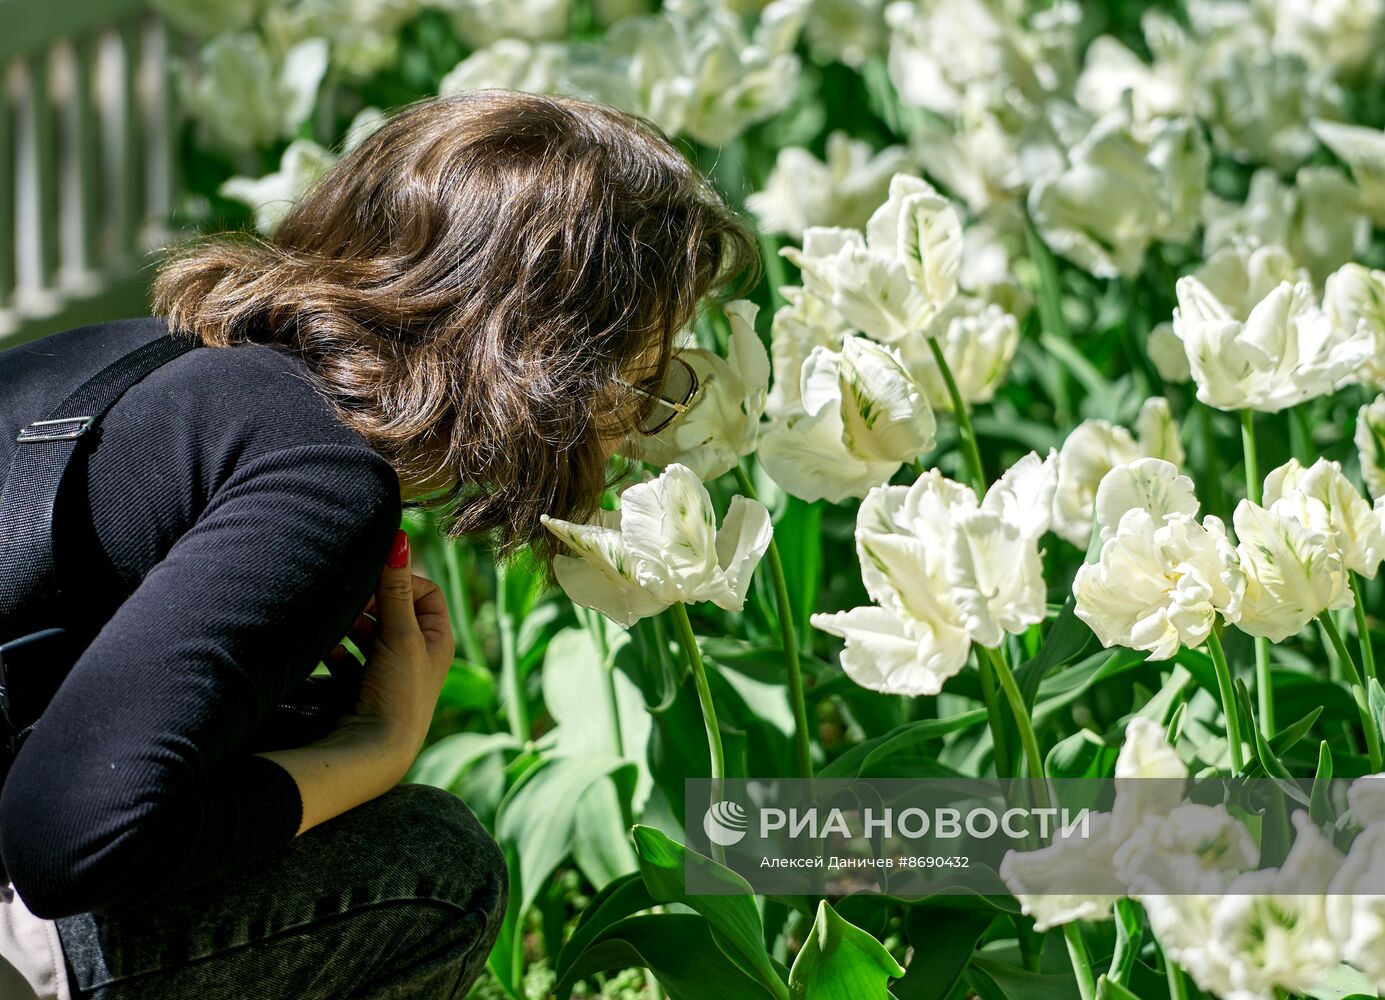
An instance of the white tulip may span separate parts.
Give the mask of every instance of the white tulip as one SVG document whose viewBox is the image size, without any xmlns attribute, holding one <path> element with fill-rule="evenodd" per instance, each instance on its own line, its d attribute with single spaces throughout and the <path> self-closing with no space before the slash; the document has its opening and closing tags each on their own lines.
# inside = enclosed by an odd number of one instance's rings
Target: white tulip
<svg viewBox="0 0 1385 1000">
<path fill-rule="evenodd" d="M 859 70 L 872 55 L 885 52 L 888 36 L 883 16 L 884 0 L 814 0 L 805 32 L 815 62 L 822 64 L 837 61 Z"/>
<path fill-rule="evenodd" d="M 758 451 L 766 473 L 787 492 L 809 501 L 824 499 L 837 503 L 850 496 L 863 496 L 869 489 L 887 481 L 901 464 L 934 447 L 935 417 L 921 389 L 893 350 L 860 337 L 846 336 L 839 351 L 814 346 L 803 366 L 801 378 L 801 411 L 773 421 L 764 434 Z"/>
<path fill-rule="evenodd" d="M 1348 789 L 1348 804 L 1353 819 L 1358 826 L 1365 827 L 1376 824 L 1385 824 L 1385 773 L 1364 776 L 1353 781 Z"/>
<path fill-rule="evenodd" d="M 1007 374 L 1020 340 L 1019 322 L 1015 316 L 998 305 L 970 295 L 957 295 L 936 314 L 924 334 L 906 337 L 896 343 L 907 366 L 937 407 L 950 412 L 952 408 L 951 398 L 928 341 L 933 338 L 938 342 L 963 401 L 970 404 L 989 402 Z"/>
<path fill-rule="evenodd" d="M 923 121 L 913 128 L 910 147 L 916 162 L 954 196 L 964 201 L 974 213 L 1015 209 L 1028 188 L 1041 177 L 1061 169 L 1065 162 L 1065 150 L 1045 119 L 1050 113 L 1047 107 L 1030 118 L 1016 117 L 1010 109 L 992 107 L 983 92 L 973 91 L 963 99 L 963 107 L 953 122 Z"/>
<path fill-rule="evenodd" d="M 1113 903 L 1127 894 L 1126 880 L 1116 871 L 1115 854 L 1145 824 L 1159 821 L 1181 803 L 1188 770 L 1167 740 L 1162 726 L 1138 716 L 1129 722 L 1116 765 L 1116 792 L 1112 813 L 1090 812 L 1087 837 L 1081 837 L 1077 829 L 1061 832 L 1049 846 L 1029 852 L 1008 851 L 997 871 L 1017 898 L 1025 915 L 1033 917 L 1039 931 L 1080 919 L 1093 920 L 1109 918 Z"/>
<path fill-rule="evenodd" d="M 1373 58 L 1377 55 L 1385 26 L 1385 4 L 1378 0 L 1334 0 L 1328 3 L 1317 0 L 1253 0 L 1258 13 L 1274 25 L 1273 48 L 1299 54 L 1313 67 L 1336 76 L 1351 76 L 1369 67 Z"/>
<path fill-rule="evenodd" d="M 1115 850 L 1114 867 L 1129 896 L 1141 902 L 1162 950 L 1170 961 L 1178 962 L 1201 988 L 1221 996 L 1233 988 L 1223 955 L 1210 949 L 1215 909 L 1240 871 L 1252 868 L 1258 861 L 1258 849 L 1242 822 L 1231 816 L 1225 807 L 1186 803 L 1142 824 Z"/>
<path fill-rule="evenodd" d="M 1030 15 L 1022 5 L 990 3 L 985 0 L 898 0 L 889 4 L 885 12 L 890 31 L 889 73 L 902 101 L 945 115 L 954 114 L 971 94 L 980 90 L 986 100 L 998 104 L 1007 98 L 1028 108 L 1040 108 L 1049 95 L 1067 86 L 1075 75 L 1080 8 L 1076 3 L 1060 2 Z"/>
<path fill-rule="evenodd" d="M 1150 652 L 1150 660 L 1169 659 L 1183 646 L 1195 647 L 1206 641 L 1219 614 L 1235 622 L 1245 584 L 1235 548 L 1229 543 L 1221 520 L 1209 515 L 1201 525 L 1189 515 L 1172 514 L 1159 523 L 1148 511 L 1137 507 L 1124 513 L 1115 535 L 1103 544 L 1097 561 L 1080 567 L 1073 585 L 1077 616 L 1087 624 L 1106 648 L 1116 645 Z"/>
<path fill-rule="evenodd" d="M 697 373 L 700 389 L 688 412 L 679 416 L 657 434 L 643 436 L 635 445 L 639 458 L 658 466 L 680 463 L 705 480 L 715 479 L 735 467 L 740 457 L 751 453 L 755 449 L 768 390 L 769 360 L 753 324 L 759 307 L 745 299 L 727 303 L 725 310 L 731 329 L 726 360 L 703 348 L 685 349 L 678 354 Z"/>
<path fill-rule="evenodd" d="M 1115 768 L 1116 794 L 1112 810 L 1114 847 L 1122 844 L 1150 818 L 1163 818 L 1182 803 L 1189 770 L 1167 738 L 1166 728 L 1148 717 L 1136 716 L 1128 722 Z"/>
<path fill-rule="evenodd" d="M 972 489 L 947 479 L 936 469 L 923 474 L 912 486 L 880 486 L 870 491 L 858 510 L 856 541 L 863 582 L 875 605 L 810 618 L 814 626 L 847 640 L 841 659 L 843 669 L 856 683 L 874 690 L 899 694 L 938 694 L 944 682 L 964 668 L 972 641 L 996 647 L 1007 633 L 1017 633 L 1044 618 L 1046 607 L 1038 542 L 1048 527 L 1057 455 L 1041 460 L 1032 452 L 1008 471 L 979 504 Z"/>
<path fill-rule="evenodd" d="M 813 626 L 847 640 L 840 659 L 843 671 L 859 685 L 884 693 L 933 695 L 940 692 L 944 681 L 962 671 L 971 641 L 949 591 L 946 555 L 955 510 L 975 510 L 975 494 L 932 469 L 909 487 L 888 486 L 871 489 L 858 510 L 856 543 L 864 586 L 876 605 L 831 614 L 817 613 L 810 618 Z"/>
<path fill-rule="evenodd" d="M 1290 253 L 1281 246 L 1273 244 L 1258 246 L 1239 244 L 1218 249 L 1205 261 L 1192 275 L 1225 309 L 1236 320 L 1245 321 L 1256 306 L 1280 285 L 1286 283 L 1295 284 L 1312 282 L 1308 270 L 1297 265 Z"/>
<path fill-rule="evenodd" d="M 1197 96 L 1201 116 L 1208 122 L 1214 144 L 1242 162 L 1265 163 L 1282 172 L 1292 169 L 1313 153 L 1317 143 L 1309 124 L 1316 119 L 1332 115 L 1341 105 L 1341 91 L 1324 74 L 1312 71 L 1300 56 L 1243 46 L 1240 50 L 1212 61 L 1201 74 Z"/>
<path fill-rule="evenodd" d="M 1146 351 L 1161 379 L 1167 382 L 1176 384 L 1189 381 L 1192 377 L 1191 370 L 1182 342 L 1173 332 L 1172 322 L 1163 320 L 1150 330 L 1146 343 Z"/>
<path fill-rule="evenodd" d="M 771 354 L 773 377 L 764 412 L 775 418 L 788 416 L 802 410 L 801 376 L 804 363 L 814 347 L 820 346 L 838 352 L 850 329 L 828 302 L 800 286 L 782 286 L 779 290 L 787 303 L 775 313 L 771 327 Z"/>
<path fill-rule="evenodd" d="M 1354 440 L 1358 453 L 1363 478 L 1372 497 L 1379 503 L 1381 497 L 1385 497 L 1385 395 L 1381 395 L 1370 403 L 1362 406 L 1358 411 Z"/>
<path fill-rule="evenodd" d="M 1231 988 L 1225 995 L 1232 998 L 1275 1000 L 1277 989 L 1306 994 L 1341 962 L 1342 948 L 1328 927 L 1326 893 L 1344 858 L 1301 810 L 1291 816 L 1297 835 L 1283 866 L 1245 873 L 1232 882 L 1213 912 L 1208 947 L 1223 967 Z"/>
<path fill-rule="evenodd" d="M 1195 516 L 1199 508 L 1192 480 L 1179 472 L 1173 463 L 1159 458 L 1141 458 L 1115 467 L 1103 477 L 1097 488 L 1094 504 L 1094 519 L 1099 538 L 1104 542 L 1115 535 L 1125 513 L 1135 507 L 1148 511 L 1156 525 L 1173 515 Z"/>
<path fill-rule="evenodd" d="M 997 872 L 1019 902 L 1023 914 L 1034 919 L 1034 930 L 1041 932 L 1078 920 L 1104 920 L 1110 918 L 1113 905 L 1125 896 L 1125 886 L 1115 874 L 1112 863 L 1114 844 L 1111 835 L 1112 816 L 1107 813 L 1090 813 L 1088 823 L 1088 836 L 1082 836 L 1078 829 L 1060 831 L 1049 845 L 1032 851 L 1007 851 Z M 1075 892 L 1073 886 L 1080 886 L 1089 891 Z"/>
<path fill-rule="evenodd" d="M 817 348 L 804 365 L 804 406 L 811 413 L 817 405 L 829 405 L 838 398 L 844 443 L 850 452 L 868 461 L 901 462 L 908 460 L 933 447 L 936 425 L 928 400 L 895 351 L 861 337 L 847 336 L 836 359 L 829 359 L 829 352 Z"/>
<path fill-rule="evenodd" d="M 724 146 L 751 126 L 784 110 L 795 92 L 801 65 L 793 47 L 809 10 L 805 0 L 776 0 L 764 7 L 753 32 L 748 33 L 740 15 L 720 5 L 694 0 L 666 4 L 660 13 L 617 21 L 606 35 L 601 51 L 626 66 L 626 89 L 619 105 L 653 120 L 669 132 L 685 134 L 710 147 Z"/>
<path fill-rule="evenodd" d="M 1363 207 L 1378 226 L 1385 226 L 1385 131 L 1338 122 L 1316 121 L 1312 126 L 1319 139 L 1336 155 L 1348 165 L 1361 194 Z"/>
<path fill-rule="evenodd" d="M 1296 261 L 1307 268 L 1315 285 L 1321 285 L 1332 271 L 1363 253 L 1370 243 L 1371 224 L 1362 207 L 1360 192 L 1338 169 L 1319 167 L 1303 167 L 1296 173 L 1294 185 L 1285 185 L 1273 169 L 1263 168 L 1253 173 L 1244 203 L 1230 203 L 1210 194 L 1205 198 L 1202 210 L 1204 226 L 1203 254 L 1210 256 L 1220 249 L 1239 245 L 1258 246 L 1275 245 L 1284 247 Z"/>
<path fill-rule="evenodd" d="M 439 83 L 439 96 L 448 96 L 482 89 L 501 88 L 537 94 L 568 94 L 577 97 L 569 83 L 571 72 L 570 50 L 565 44 L 554 42 L 531 42 L 516 38 L 503 38 L 471 53 L 448 72 Z"/>
<path fill-rule="evenodd" d="M 923 179 L 897 173 L 890 182 L 889 199 L 868 219 L 865 236 L 856 230 L 810 227 L 804 231 L 804 248 L 787 247 L 780 251 L 802 269 L 807 291 L 827 300 L 850 325 L 887 344 L 922 330 L 941 307 L 956 294 L 962 244 L 960 221 L 953 206 Z"/>
<path fill-rule="evenodd" d="M 1174 332 L 1182 340 L 1198 389 L 1197 398 L 1209 406 L 1229 410 L 1248 408 L 1272 413 L 1316 396 L 1327 394 L 1354 378 L 1373 353 L 1373 344 L 1356 333 L 1339 334 L 1318 306 L 1310 283 L 1280 283 L 1255 305 L 1243 321 L 1196 277 L 1186 276 L 1176 283 L 1178 306 L 1174 314 Z"/>
<path fill-rule="evenodd" d="M 1054 506 L 1054 532 L 1078 547 L 1085 548 L 1090 540 L 1096 491 L 1102 479 L 1114 467 L 1132 462 L 1141 457 L 1159 458 L 1180 466 L 1186 457 L 1178 440 L 1178 429 L 1165 399 L 1153 396 L 1142 405 L 1136 424 L 1138 439 L 1125 429 L 1100 419 L 1085 420 L 1064 441 L 1058 456 L 1058 483 Z"/>
<path fill-rule="evenodd" d="M 1281 500 L 1268 510 L 1243 498 L 1235 510 L 1233 518 L 1246 585 L 1238 627 L 1246 633 L 1279 642 L 1295 634 L 1324 611 L 1351 607 L 1352 596 L 1338 548 L 1330 532 L 1299 520 Z M 1315 523 L 1326 522 L 1326 514 L 1309 519 Z"/>
<path fill-rule="evenodd" d="M 283 51 L 305 39 L 324 38 L 329 44 L 334 71 L 356 79 L 374 74 L 395 61 L 399 52 L 399 41 L 403 25 L 417 15 L 422 6 L 419 0 L 299 0 L 292 4 L 270 4 L 259 19 L 263 30 L 277 51 Z"/>
<path fill-rule="evenodd" d="M 1325 285 L 1323 304 L 1329 320 L 1335 329 L 1346 335 L 1354 335 L 1373 344 L 1373 353 L 1362 381 L 1385 387 L 1385 271 L 1369 269 L 1356 263 L 1347 263 L 1329 276 Z"/>
<path fill-rule="evenodd" d="M 273 55 L 258 32 L 243 31 L 215 37 L 200 50 L 195 79 L 182 72 L 177 79 L 181 102 L 203 124 L 221 145 L 232 150 L 248 150 L 292 135 L 312 111 L 329 59 L 329 45 L 324 38 L 310 38 L 291 47 L 280 57 Z"/>
<path fill-rule="evenodd" d="M 1209 155 L 1200 133 L 1189 120 L 1157 120 L 1147 137 L 1135 136 L 1129 108 L 1123 106 L 1099 119 L 1069 154 L 1069 164 L 1063 171 L 1041 179 L 1030 190 L 1028 205 L 1036 227 L 1051 249 L 1099 277 L 1133 276 L 1141 266 L 1147 247 L 1157 238 L 1183 240 L 1192 235 L 1205 183 Z"/>
<path fill-rule="evenodd" d="M 295 139 L 283 150 L 279 171 L 256 178 L 234 176 L 223 181 L 217 192 L 223 196 L 241 202 L 253 208 L 255 228 L 262 234 L 271 235 L 302 195 L 336 163 L 336 156 L 311 140 Z"/>
<path fill-rule="evenodd" d="M 710 496 L 699 478 L 688 468 L 674 464 L 651 481 L 631 485 L 622 493 L 620 510 L 600 512 L 594 523 L 580 524 L 542 516 L 541 523 L 572 550 L 574 555 L 557 557 L 554 568 L 559 584 L 575 603 L 598 611 L 627 629 L 641 618 L 651 616 L 676 603 L 712 602 L 726 610 L 741 611 L 752 573 L 769 545 L 771 528 L 768 511 L 760 502 L 734 496 L 720 530 L 716 529 Z"/>
<path fill-rule="evenodd" d="M 892 145 L 875 154 L 866 141 L 850 138 L 847 133 L 836 129 L 827 137 L 825 163 L 801 147 L 781 148 L 763 190 L 748 195 L 745 205 L 759 219 L 763 231 L 788 234 L 799 240 L 807 227 L 834 227 L 863 228 L 875 208 L 886 200 L 892 176 L 910 167 L 906 149 Z"/>
<path fill-rule="evenodd" d="M 1092 114 L 1101 115 L 1117 109 L 1124 92 L 1130 92 L 1134 115 L 1138 122 L 1147 123 L 1157 118 L 1175 117 L 1186 112 L 1192 101 L 1192 80 L 1182 67 L 1166 60 L 1147 63 L 1116 38 L 1108 35 L 1096 38 L 1088 48 L 1074 93 L 1077 103 Z"/>
<path fill-rule="evenodd" d="M 1364 829 L 1357 837 L 1328 889 L 1326 901 L 1326 920 L 1333 938 L 1341 943 L 1343 959 L 1364 973 L 1379 990 L 1385 989 L 1385 893 L 1378 891 L 1385 882 L 1385 823 L 1377 822 Z"/>
<path fill-rule="evenodd" d="M 1139 269 L 1162 210 L 1159 171 L 1145 158 L 1144 151 L 1128 132 L 1128 121 L 1118 112 L 1096 123 L 1087 137 L 1069 153 L 1070 165 L 1062 172 L 1040 180 L 1030 190 L 1028 206 L 1036 227 L 1049 248 L 1097 277 L 1133 276 Z"/>
<path fill-rule="evenodd" d="M 472 49 L 479 49 L 503 39 L 515 39 L 527 41 L 558 40 L 567 35 L 571 18 L 572 0 L 428 0 L 432 5 L 448 12 L 457 31 Z"/>
<path fill-rule="evenodd" d="M 1265 477 L 1263 502 L 1273 510 L 1290 513 L 1303 524 L 1322 530 L 1331 536 L 1346 568 L 1368 578 L 1374 578 L 1379 564 L 1385 556 L 1385 529 L 1379 515 L 1344 476 L 1339 463 L 1320 458 L 1306 470 L 1295 458 L 1272 471 Z"/>
</svg>

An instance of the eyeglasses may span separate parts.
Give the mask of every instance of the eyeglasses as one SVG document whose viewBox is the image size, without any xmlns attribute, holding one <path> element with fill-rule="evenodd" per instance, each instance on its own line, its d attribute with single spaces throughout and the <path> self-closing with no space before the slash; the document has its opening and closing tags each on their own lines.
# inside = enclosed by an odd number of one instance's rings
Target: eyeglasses
<svg viewBox="0 0 1385 1000">
<path fill-rule="evenodd" d="M 692 367 L 682 358 L 674 356 L 665 374 L 664 380 L 660 388 L 652 392 L 621 380 L 621 384 L 643 397 L 654 400 L 656 405 L 637 428 L 642 435 L 651 435 L 660 431 L 680 415 L 688 411 L 699 388 L 699 381 Z"/>
</svg>

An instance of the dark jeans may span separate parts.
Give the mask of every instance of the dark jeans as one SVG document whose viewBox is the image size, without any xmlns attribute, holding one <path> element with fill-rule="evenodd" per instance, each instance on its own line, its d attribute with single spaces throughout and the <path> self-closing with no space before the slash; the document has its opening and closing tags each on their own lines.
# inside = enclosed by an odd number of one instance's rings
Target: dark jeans
<svg viewBox="0 0 1385 1000">
<path fill-rule="evenodd" d="M 278 851 L 203 885 L 105 917 L 90 912 L 56 920 L 75 1000 L 461 1000 L 481 972 L 505 914 L 509 883 L 500 849 L 460 798 L 432 786 L 408 783 L 312 828 Z"/>
</svg>

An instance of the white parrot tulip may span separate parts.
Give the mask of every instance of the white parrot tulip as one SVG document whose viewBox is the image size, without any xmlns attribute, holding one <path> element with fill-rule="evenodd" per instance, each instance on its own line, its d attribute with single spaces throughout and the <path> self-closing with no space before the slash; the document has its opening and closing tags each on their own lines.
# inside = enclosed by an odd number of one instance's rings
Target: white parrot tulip
<svg viewBox="0 0 1385 1000">
<path fill-rule="evenodd" d="M 1201 524 L 1190 515 L 1174 513 L 1159 521 L 1145 509 L 1137 507 L 1125 512 L 1115 535 L 1104 542 L 1097 562 L 1080 566 L 1074 584 L 1077 616 L 1089 625 L 1105 647 L 1118 646 L 1149 651 L 1151 660 L 1169 659 L 1183 646 L 1195 647 L 1207 640 L 1219 614 L 1235 622 L 1245 584 L 1237 553 L 1218 518 L 1208 515 Z"/>
<path fill-rule="evenodd" d="M 869 218 L 864 236 L 856 229 L 806 228 L 803 248 L 786 247 L 780 252 L 800 267 L 805 275 L 805 289 L 829 301 L 851 326 L 887 344 L 923 330 L 939 309 L 955 295 L 962 250 L 961 223 L 953 206 L 923 179 L 899 173 L 891 180 L 888 200 Z"/>
<path fill-rule="evenodd" d="M 1157 524 L 1176 514 L 1194 517 L 1199 508 L 1192 480 L 1179 472 L 1176 466 L 1164 459 L 1142 458 L 1115 467 L 1103 477 L 1097 489 L 1094 504 L 1094 519 L 1099 538 L 1104 542 L 1115 535 L 1125 513 L 1134 508 L 1145 509 Z"/>
<path fill-rule="evenodd" d="M 1235 509 L 1233 519 L 1246 586 L 1237 627 L 1253 636 L 1265 636 L 1275 643 L 1295 634 L 1324 611 L 1351 607 L 1353 599 L 1338 546 L 1330 530 L 1315 525 L 1326 524 L 1326 514 L 1310 517 L 1307 524 L 1297 516 L 1304 507 L 1322 503 L 1310 498 L 1303 504 L 1286 504 L 1283 498 L 1268 509 L 1243 498 Z"/>
<path fill-rule="evenodd" d="M 1373 350 L 1363 381 L 1385 387 L 1385 271 L 1370 269 L 1355 263 L 1348 263 L 1329 276 L 1325 284 L 1323 305 L 1332 327 L 1342 335 L 1358 337 L 1371 343 Z"/>
<path fill-rule="evenodd" d="M 928 342 L 930 338 L 937 341 L 963 401 L 970 404 L 989 402 L 1007 374 L 1021 339 L 1018 319 L 997 304 L 969 295 L 958 295 L 938 312 L 923 335 L 907 337 L 896 343 L 905 362 L 938 408 L 951 411 L 952 403 L 945 381 Z"/>
<path fill-rule="evenodd" d="M 1363 206 L 1377 226 L 1385 226 L 1385 131 L 1339 122 L 1317 121 L 1312 124 L 1313 131 L 1328 148 L 1349 166 L 1356 184 L 1360 190 Z"/>
<path fill-rule="evenodd" d="M 869 489 L 887 481 L 903 463 L 932 448 L 936 423 L 925 396 L 894 350 L 860 337 L 846 336 L 839 352 L 818 345 L 811 350 L 801 372 L 801 411 L 775 420 L 764 433 L 758 454 L 768 475 L 790 494 L 809 501 L 825 498 L 834 503 L 853 496 L 864 496 Z"/>
<path fill-rule="evenodd" d="M 1174 312 L 1174 333 L 1182 340 L 1198 390 L 1199 401 L 1223 410 L 1252 409 L 1271 413 L 1327 393 L 1358 377 L 1360 368 L 1373 357 L 1373 342 L 1355 332 L 1338 332 L 1318 305 L 1310 283 L 1282 281 L 1257 302 L 1243 319 L 1196 277 L 1188 276 L 1177 281 L 1178 308 Z"/>
<path fill-rule="evenodd" d="M 1385 990 L 1385 894 L 1363 890 L 1363 886 L 1378 887 L 1385 883 L 1385 822 L 1378 821 L 1368 827 L 1357 837 L 1329 887 L 1326 899 L 1326 920 L 1333 938 L 1341 942 L 1343 959 L 1364 973 L 1379 990 Z"/>
<path fill-rule="evenodd" d="M 1359 409 L 1354 439 L 1360 462 L 1362 476 L 1370 494 L 1379 504 L 1380 498 L 1385 497 L 1385 394 Z"/>
<path fill-rule="evenodd" d="M 800 240 L 808 227 L 863 227 L 876 207 L 887 198 L 891 177 L 909 167 L 908 152 L 902 147 L 892 145 L 875 154 L 867 142 L 853 138 L 840 129 L 828 135 L 824 162 L 802 147 L 781 148 L 763 190 L 748 195 L 745 206 L 758 218 L 765 232 L 785 233 Z"/>
<path fill-rule="evenodd" d="M 972 641 L 992 646 L 1044 618 L 1046 607 L 1038 542 L 1047 529 L 1056 474 L 1054 453 L 1042 460 L 1032 452 L 1008 471 L 979 504 L 973 491 L 931 469 L 910 486 L 882 486 L 869 491 L 858 512 L 856 538 L 863 582 L 875 605 L 832 614 L 818 613 L 810 619 L 816 627 L 847 640 L 841 659 L 844 672 L 860 685 L 888 694 L 939 694 L 944 682 L 964 669 Z"/>
<path fill-rule="evenodd" d="M 1099 484 L 1111 469 L 1143 457 L 1159 458 L 1177 466 L 1183 463 L 1185 455 L 1178 439 L 1178 430 L 1167 401 L 1161 397 L 1152 397 L 1143 404 L 1136 422 L 1137 437 L 1123 428 L 1101 419 L 1084 420 L 1064 441 L 1058 456 L 1058 483 L 1054 506 L 1054 532 L 1074 545 L 1086 549 L 1092 532 L 1094 501 Z"/>
<path fill-rule="evenodd" d="M 556 557 L 555 572 L 559 583 L 574 603 L 596 610 L 625 628 L 674 604 L 709 601 L 729 611 L 742 610 L 752 574 L 769 545 L 772 531 L 768 511 L 760 502 L 735 496 L 720 529 L 716 529 L 710 496 L 699 478 L 687 467 L 674 464 L 649 482 L 633 484 L 623 491 L 619 510 L 601 512 L 593 523 L 582 524 L 541 516 L 542 524 L 575 554 Z"/>
<path fill-rule="evenodd" d="M 1281 989 L 1296 994 L 1308 993 L 1342 961 L 1342 945 L 1327 924 L 1328 890 L 1344 859 L 1303 811 L 1295 811 L 1291 817 L 1297 836 L 1282 866 L 1246 873 L 1234 880 L 1213 911 L 1207 948 L 1230 984 L 1229 997 L 1258 997 L 1273 1000 Z"/>
<path fill-rule="evenodd" d="M 1374 578 L 1381 560 L 1385 558 L 1385 530 L 1379 514 L 1346 478 L 1339 463 L 1320 458 L 1310 467 L 1304 468 L 1295 458 L 1269 473 L 1264 480 L 1263 502 L 1273 510 L 1292 513 L 1301 523 L 1326 532 L 1332 538 L 1346 568 L 1367 578 Z"/>
<path fill-rule="evenodd" d="M 1049 846 L 1033 851 L 1007 851 L 998 872 L 1019 901 L 1024 914 L 1034 918 L 1039 931 L 1080 919 L 1097 920 L 1110 918 L 1112 905 L 1128 894 L 1127 882 L 1116 866 L 1117 851 L 1148 825 L 1162 821 L 1182 800 L 1188 770 L 1166 738 L 1163 728 L 1148 718 L 1131 718 L 1116 763 L 1116 792 L 1112 811 L 1089 813 L 1088 837 L 1071 830 L 1057 836 Z M 1073 885 L 1081 885 L 1088 891 L 1074 892 Z"/>
<path fill-rule="evenodd" d="M 675 462 L 686 466 L 705 481 L 719 477 L 735 467 L 739 458 L 755 450 L 767 396 L 770 369 L 768 356 L 753 325 L 759 307 L 746 300 L 735 300 L 724 307 L 731 327 L 727 359 L 701 348 L 687 349 L 678 354 L 696 372 L 700 388 L 687 413 L 680 415 L 657 434 L 644 436 L 634 444 L 639 458 L 661 467 Z"/>
</svg>

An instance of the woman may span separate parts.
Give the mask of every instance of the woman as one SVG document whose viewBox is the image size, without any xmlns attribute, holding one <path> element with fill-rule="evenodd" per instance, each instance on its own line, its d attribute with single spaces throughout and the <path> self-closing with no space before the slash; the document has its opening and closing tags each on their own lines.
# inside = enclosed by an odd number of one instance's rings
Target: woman
<svg viewBox="0 0 1385 1000">
<path fill-rule="evenodd" d="M 420 749 L 454 649 L 446 606 L 436 585 L 410 572 L 401 506 L 438 507 L 446 535 L 492 532 L 503 555 L 528 542 L 551 569 L 552 545 L 538 517 L 583 518 L 596 508 L 618 443 L 666 421 L 673 340 L 706 296 L 737 275 L 759 277 L 755 241 L 684 157 L 649 123 L 585 102 L 492 91 L 416 103 L 393 117 L 320 179 L 267 240 L 223 233 L 169 249 L 154 283 L 154 319 L 122 320 L 67 331 L 0 354 L 0 469 L 8 468 L 14 433 L 115 357 L 170 330 L 203 345 L 164 364 L 120 398 L 65 481 L 54 534 L 55 559 L 72 601 L 105 623 L 70 671 L 14 763 L 0 795 L 0 854 L 14 891 L 0 906 L 0 958 L 40 996 L 70 998 L 461 998 L 481 970 L 506 910 L 507 884 L 501 852 L 461 801 L 437 789 L 400 782 Z M 251 753 L 246 745 L 264 714 L 324 659 L 338 673 L 354 662 L 337 643 L 349 633 L 368 650 L 358 705 L 325 740 Z"/>
</svg>

